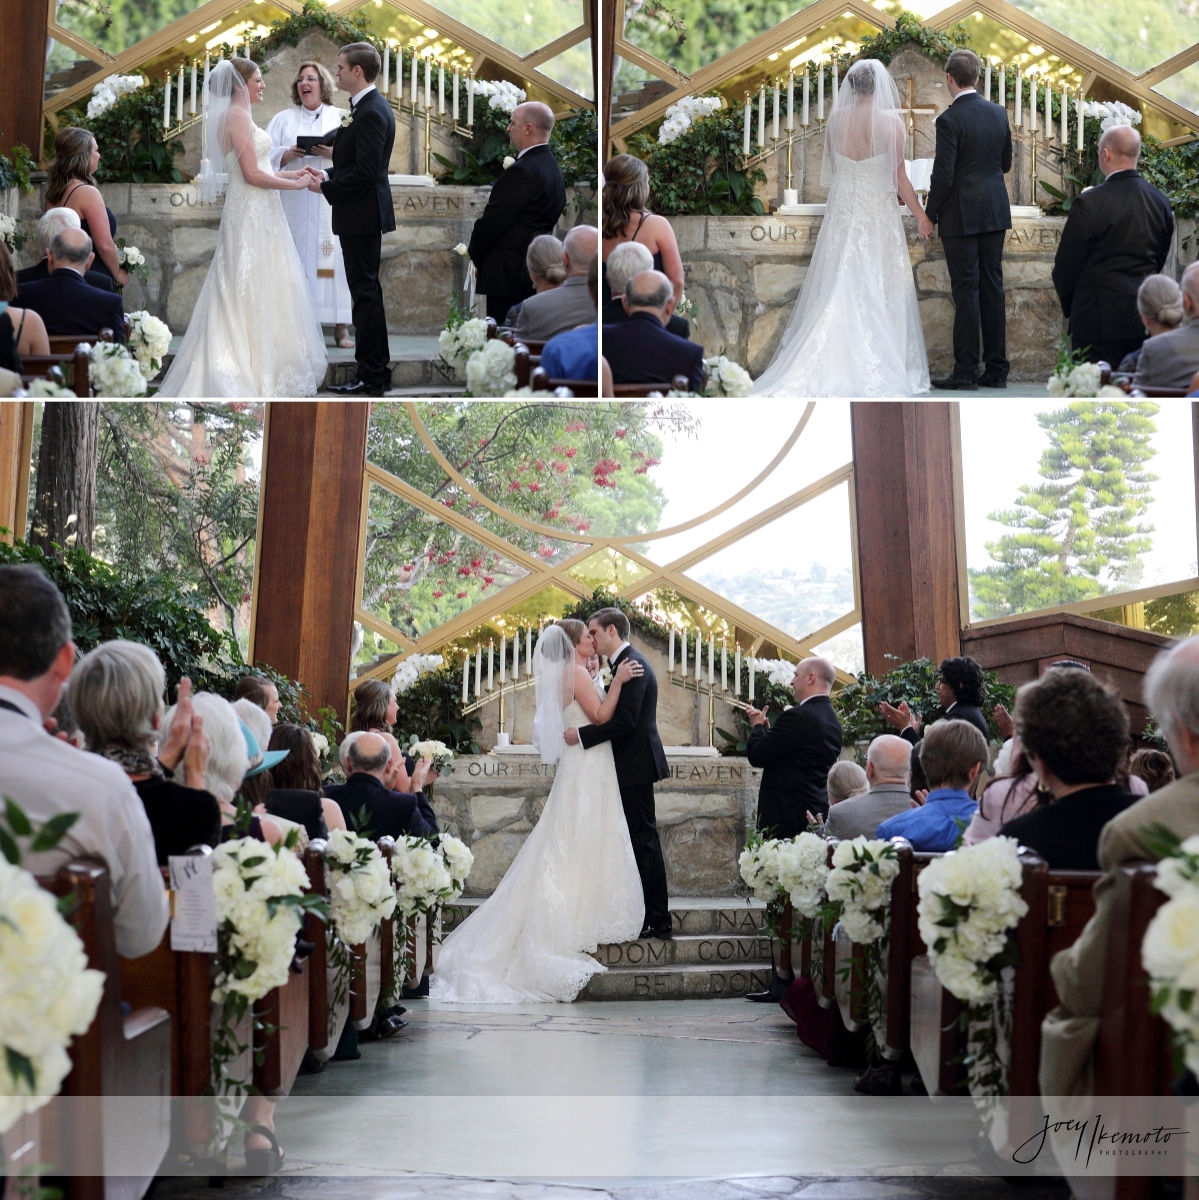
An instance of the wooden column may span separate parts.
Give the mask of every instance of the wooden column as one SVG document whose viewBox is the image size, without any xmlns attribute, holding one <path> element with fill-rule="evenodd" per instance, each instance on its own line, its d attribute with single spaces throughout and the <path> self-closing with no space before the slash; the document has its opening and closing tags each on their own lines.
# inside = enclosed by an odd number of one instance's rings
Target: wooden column
<svg viewBox="0 0 1199 1200">
<path fill-rule="evenodd" d="M 32 437 L 34 421 L 34 401 L 2 401 L 0 405 L 0 527 L 10 530 L 15 537 L 23 539 L 25 532 Z"/>
<path fill-rule="evenodd" d="M 614 50 L 616 35 L 622 28 L 624 5 L 613 0 L 604 0 L 602 7 L 602 22 L 593 22 L 593 47 L 595 38 L 595 30 L 602 29 L 600 45 L 601 59 L 600 69 L 602 94 L 597 94 L 597 103 L 599 107 L 600 143 L 600 166 L 611 157 L 611 148 L 609 144 L 609 133 L 611 122 L 612 94 L 614 71 Z"/>
<path fill-rule="evenodd" d="M 35 160 L 41 160 L 42 100 L 47 31 L 48 5 L 42 0 L 24 0 L 4 5 L 4 36 L 0 40 L 0 152 L 9 155 L 15 144 L 23 144 L 29 148 Z"/>
<path fill-rule="evenodd" d="M 312 715 L 327 704 L 334 707 L 344 723 L 351 666 L 351 642 L 365 450 L 370 405 L 363 402 L 271 402 L 268 407 L 264 445 L 251 656 L 300 681 L 311 698 Z"/>
<path fill-rule="evenodd" d="M 862 602 L 862 623 L 866 670 L 879 676 L 900 662 L 926 656 L 936 661 L 960 653 L 959 548 L 954 483 L 952 402 L 856 402 L 851 405 Z"/>
</svg>

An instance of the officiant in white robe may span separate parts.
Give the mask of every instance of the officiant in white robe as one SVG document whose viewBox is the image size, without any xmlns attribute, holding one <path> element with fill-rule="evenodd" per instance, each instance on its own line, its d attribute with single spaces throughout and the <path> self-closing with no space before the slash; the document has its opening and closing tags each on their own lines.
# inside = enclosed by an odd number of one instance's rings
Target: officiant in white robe
<svg viewBox="0 0 1199 1200">
<path fill-rule="evenodd" d="M 352 319 L 352 305 L 339 239 L 332 233 L 332 210 L 328 201 L 317 192 L 296 190 L 281 193 L 282 202 L 321 324 L 335 326 L 335 341 L 345 349 L 354 346 L 346 328 Z M 266 130 L 271 139 L 270 162 L 275 169 L 326 168 L 331 160 L 331 149 L 324 154 L 300 155 L 294 152 L 298 136 L 319 137 L 337 130 L 346 111 L 331 104 L 337 86 L 327 69 L 317 62 L 301 63 L 291 89 L 294 105 L 274 115 Z"/>
</svg>

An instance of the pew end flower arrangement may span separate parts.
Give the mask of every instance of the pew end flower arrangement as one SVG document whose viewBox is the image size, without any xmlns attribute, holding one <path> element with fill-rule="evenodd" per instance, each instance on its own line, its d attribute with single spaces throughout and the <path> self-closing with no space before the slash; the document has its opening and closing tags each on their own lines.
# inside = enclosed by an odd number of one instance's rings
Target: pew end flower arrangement
<svg viewBox="0 0 1199 1200">
<path fill-rule="evenodd" d="M 435 844 L 431 839 L 410 836 L 397 840 L 392 854 L 391 869 L 397 897 L 397 906 L 410 932 L 414 935 L 417 917 L 424 913 L 429 939 L 435 939 L 442 907 L 460 897 L 474 860 L 472 852 L 459 838 L 442 833 Z M 395 937 L 395 970 L 397 979 L 407 978 L 416 970 L 407 937 Z"/>
</svg>

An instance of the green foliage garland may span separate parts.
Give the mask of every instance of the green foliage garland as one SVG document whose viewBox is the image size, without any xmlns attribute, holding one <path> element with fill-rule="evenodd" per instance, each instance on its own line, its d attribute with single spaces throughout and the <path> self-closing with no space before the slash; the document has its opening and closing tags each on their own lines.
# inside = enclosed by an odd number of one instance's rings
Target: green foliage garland
<svg viewBox="0 0 1199 1200">
<path fill-rule="evenodd" d="M 459 754 L 477 754 L 479 749 L 475 736 L 482 726 L 477 714 L 462 714 L 460 660 L 447 649 L 442 651 L 446 658 L 446 665 L 439 670 L 424 674 L 408 689 L 397 695 L 397 717 L 394 726 L 395 735 L 401 746 L 407 746 L 414 734 L 419 740 L 440 740 Z"/>
<path fill-rule="evenodd" d="M 303 37 L 314 30 L 321 30 L 341 47 L 356 42 L 369 42 L 382 54 L 383 42 L 372 34 L 363 15 L 348 17 L 329 11 L 320 0 L 305 0 L 302 11 L 273 22 L 269 32 L 265 37 L 250 39 L 251 55 L 256 61 L 284 46 L 296 46 Z"/>
<path fill-rule="evenodd" d="M 184 151 L 181 138 L 166 142 L 162 125 L 162 100 L 160 91 L 148 83 L 144 87 L 123 96 L 105 112 L 93 118 L 86 116 L 86 105 L 64 109 L 59 114 L 59 128 L 71 125 L 89 130 L 95 138 L 101 157 L 95 176 L 98 183 L 180 183 L 183 177 L 173 160 Z M 47 127 L 44 149 L 45 160 L 53 159 L 54 129 Z"/>
<path fill-rule="evenodd" d="M 21 143 L 13 146 L 12 157 L 0 154 L 0 192 L 16 187 L 22 195 L 32 191 L 31 170 L 35 165 L 29 148 Z"/>
</svg>

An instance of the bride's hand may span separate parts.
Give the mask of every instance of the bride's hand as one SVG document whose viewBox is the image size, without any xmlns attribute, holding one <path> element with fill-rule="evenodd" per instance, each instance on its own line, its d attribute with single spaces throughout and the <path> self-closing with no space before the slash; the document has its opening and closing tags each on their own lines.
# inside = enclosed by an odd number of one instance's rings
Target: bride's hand
<svg viewBox="0 0 1199 1200">
<path fill-rule="evenodd" d="M 623 684 L 631 679 L 644 675 L 644 670 L 640 663 L 630 659 L 626 659 L 620 665 L 615 672 L 613 681 Z"/>
<path fill-rule="evenodd" d="M 920 213 L 917 217 L 918 234 L 921 239 L 927 240 L 935 235 L 935 226 L 928 217 L 924 213 Z"/>
</svg>

